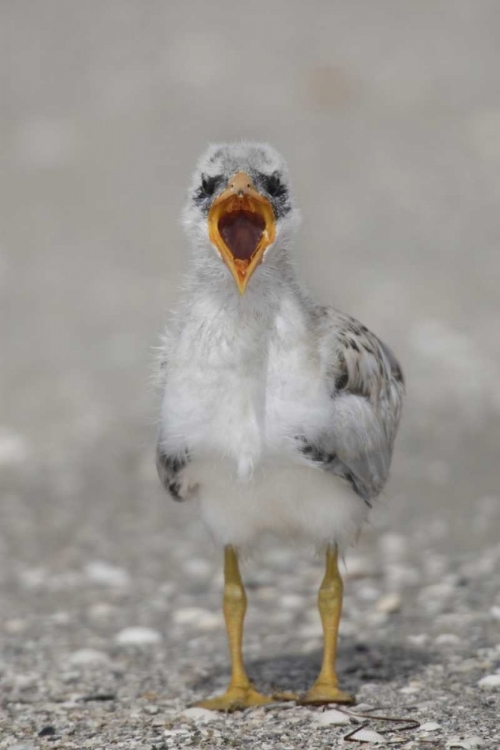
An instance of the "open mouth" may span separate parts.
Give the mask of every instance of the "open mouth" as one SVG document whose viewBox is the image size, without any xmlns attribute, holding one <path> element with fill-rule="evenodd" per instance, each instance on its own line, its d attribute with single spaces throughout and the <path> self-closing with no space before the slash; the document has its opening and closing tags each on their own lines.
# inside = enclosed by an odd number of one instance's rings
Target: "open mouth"
<svg viewBox="0 0 500 750">
<path fill-rule="evenodd" d="M 243 209 L 227 213 L 222 216 L 218 223 L 218 230 L 224 241 L 235 259 L 250 261 L 256 250 L 265 228 L 265 219 L 257 213 L 253 213 L 248 210 Z"/>
<path fill-rule="evenodd" d="M 236 281 L 239 291 L 243 294 L 250 278 L 258 265 L 263 261 L 265 251 L 275 240 L 275 220 L 274 211 L 270 202 L 255 189 L 249 177 L 243 173 L 238 173 L 229 182 L 228 187 L 213 203 L 208 216 L 208 225 L 210 241 L 214 244 Z"/>
</svg>

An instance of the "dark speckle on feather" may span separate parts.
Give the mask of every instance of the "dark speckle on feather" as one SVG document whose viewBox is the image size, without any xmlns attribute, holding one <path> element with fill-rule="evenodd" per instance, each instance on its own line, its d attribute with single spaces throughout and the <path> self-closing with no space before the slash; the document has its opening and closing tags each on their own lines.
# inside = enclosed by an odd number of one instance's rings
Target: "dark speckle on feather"
<svg viewBox="0 0 500 750">
<path fill-rule="evenodd" d="M 189 461 L 189 455 L 187 451 L 181 454 L 166 454 L 158 444 L 156 456 L 156 465 L 160 479 L 172 498 L 177 501 L 181 501 L 185 499 L 181 494 L 181 489 L 182 485 L 178 477 Z"/>
<path fill-rule="evenodd" d="M 181 497 L 180 492 L 181 486 L 179 482 L 174 481 L 172 482 L 168 482 L 168 490 L 173 499 L 177 501 L 182 501 L 183 498 Z"/>
<path fill-rule="evenodd" d="M 337 391 L 342 390 L 347 386 L 348 380 L 348 375 L 347 370 L 343 370 L 337 377 L 335 381 L 335 387 Z"/>
<path fill-rule="evenodd" d="M 299 438 L 303 443 L 300 449 L 303 454 L 310 460 L 325 466 L 331 464 L 336 458 L 336 454 L 324 452 L 319 449 L 315 446 L 309 443 L 303 438 Z"/>
<path fill-rule="evenodd" d="M 322 450 L 319 447 L 308 442 L 304 436 L 297 436 L 296 439 L 299 444 L 299 449 L 304 456 L 310 461 L 323 469 L 332 473 L 348 482 L 355 493 L 360 496 L 369 507 L 371 507 L 371 503 L 369 498 L 354 474 L 338 457 L 336 453 Z"/>
<path fill-rule="evenodd" d="M 187 462 L 187 458 L 183 456 L 184 457 L 174 456 L 164 456 L 166 467 L 173 473 L 178 473 L 185 466 Z"/>
</svg>

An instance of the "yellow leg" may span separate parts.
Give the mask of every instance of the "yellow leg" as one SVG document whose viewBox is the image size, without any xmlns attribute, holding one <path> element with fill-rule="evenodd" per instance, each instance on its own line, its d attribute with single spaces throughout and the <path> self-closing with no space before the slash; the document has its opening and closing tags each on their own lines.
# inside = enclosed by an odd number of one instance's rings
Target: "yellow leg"
<svg viewBox="0 0 500 750">
<path fill-rule="evenodd" d="M 329 546 L 326 553 L 326 565 L 325 574 L 318 595 L 318 606 L 322 624 L 324 637 L 324 648 L 322 666 L 316 682 L 307 693 L 303 702 L 320 704 L 325 703 L 355 703 L 353 696 L 339 689 L 335 666 L 339 623 L 342 609 L 343 583 L 338 568 L 338 554 L 336 546 Z"/>
<path fill-rule="evenodd" d="M 223 607 L 229 646 L 232 672 L 230 683 L 225 693 L 212 699 L 205 700 L 195 704 L 201 707 L 213 710 L 232 711 L 249 707 L 271 703 L 272 699 L 259 693 L 251 683 L 246 673 L 242 656 L 242 647 L 243 625 L 247 602 L 245 590 L 240 575 L 236 550 L 231 546 L 226 546 L 224 552 L 224 584 Z"/>
</svg>

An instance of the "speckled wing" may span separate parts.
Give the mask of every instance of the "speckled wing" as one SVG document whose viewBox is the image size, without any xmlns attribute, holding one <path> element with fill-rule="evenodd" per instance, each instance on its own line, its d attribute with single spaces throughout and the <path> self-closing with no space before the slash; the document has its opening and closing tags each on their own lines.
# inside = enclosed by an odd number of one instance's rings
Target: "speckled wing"
<svg viewBox="0 0 500 750">
<path fill-rule="evenodd" d="M 331 308 L 321 308 L 317 316 L 323 359 L 333 401 L 334 422 L 331 433 L 323 438 L 323 446 L 314 446 L 315 451 L 322 453 L 324 468 L 346 479 L 357 493 L 368 503 L 380 493 L 388 478 L 394 442 L 400 419 L 404 389 L 404 380 L 401 367 L 391 350 L 374 334 L 356 320 Z"/>
</svg>

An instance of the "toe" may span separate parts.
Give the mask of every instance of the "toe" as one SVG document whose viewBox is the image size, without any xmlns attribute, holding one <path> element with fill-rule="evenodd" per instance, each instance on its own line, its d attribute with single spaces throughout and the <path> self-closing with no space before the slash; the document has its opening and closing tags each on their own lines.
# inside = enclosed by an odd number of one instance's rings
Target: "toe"
<svg viewBox="0 0 500 750">
<path fill-rule="evenodd" d="M 301 701 L 301 703 L 310 704 L 325 704 L 329 703 L 346 704 L 355 704 L 355 697 L 333 685 L 320 684 L 316 684 L 308 691 L 306 695 Z"/>
<path fill-rule="evenodd" d="M 230 688 L 223 694 L 207 700 L 201 701 L 195 704 L 198 707 L 204 708 L 209 710 L 231 712 L 261 705 L 265 705 L 274 702 L 273 698 L 263 695 L 250 685 L 248 688 Z"/>
</svg>

